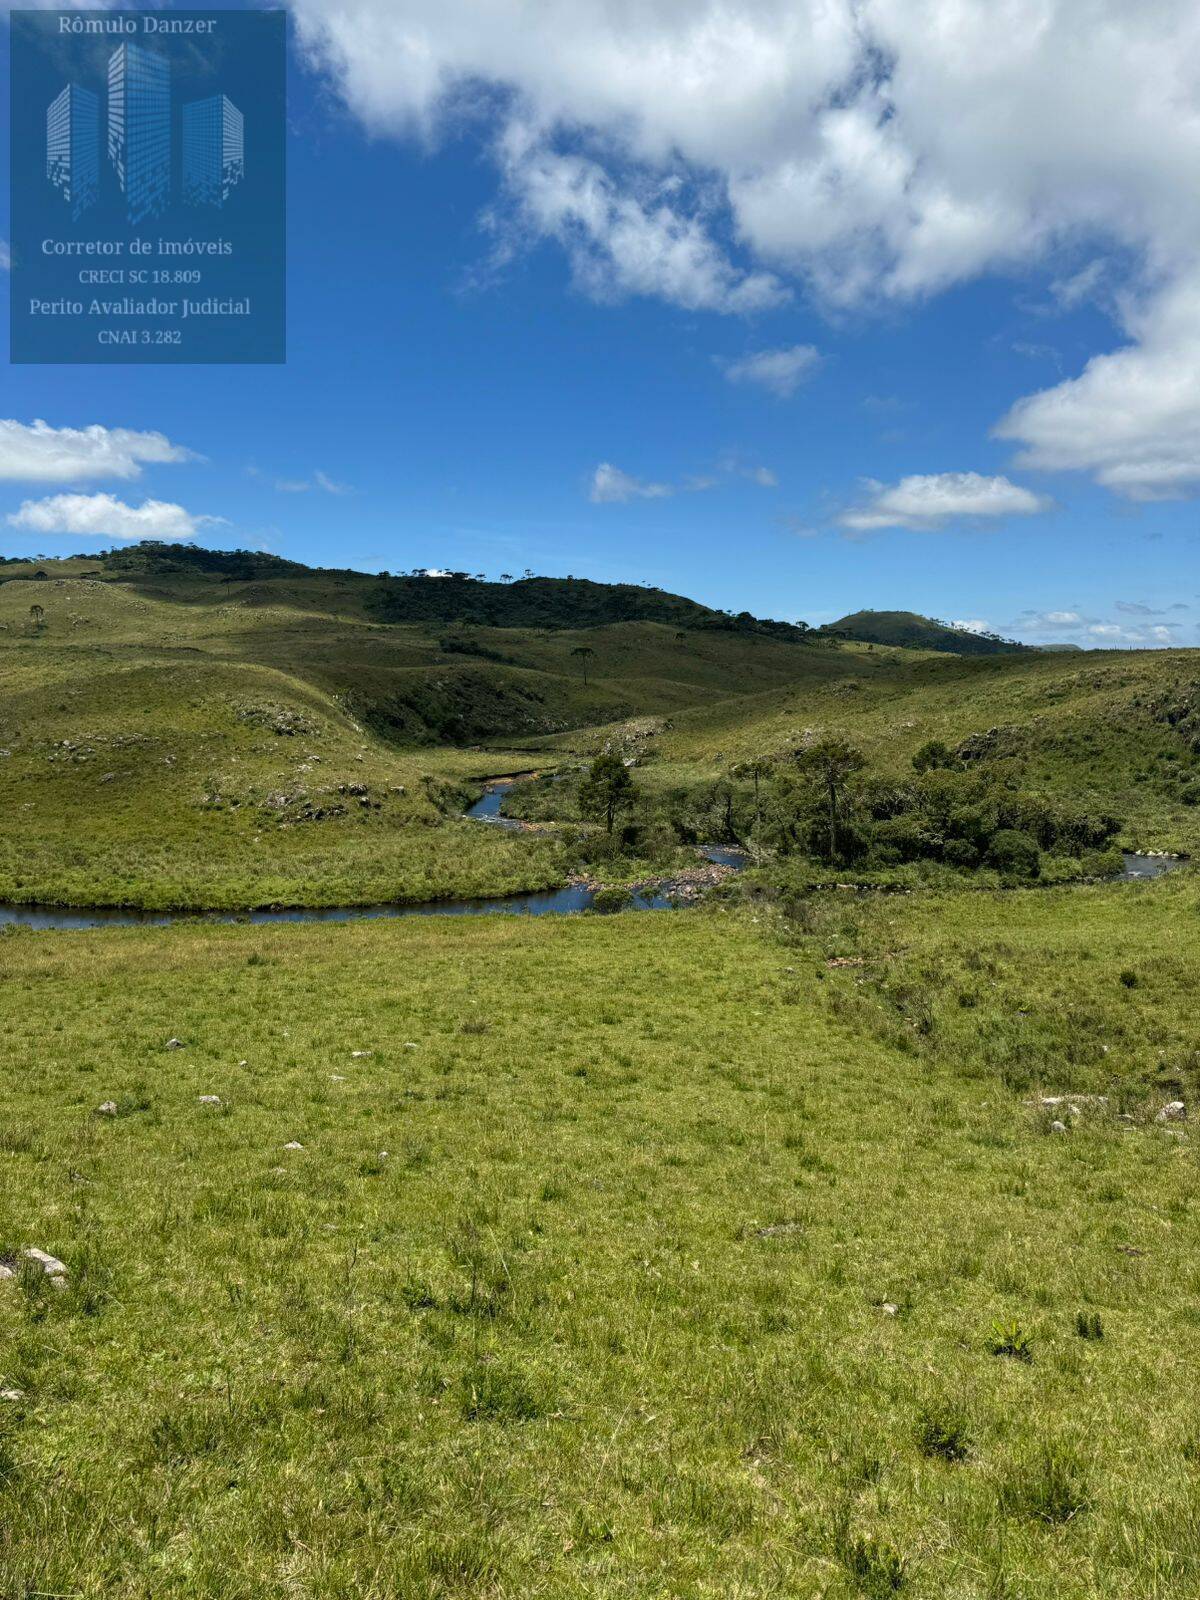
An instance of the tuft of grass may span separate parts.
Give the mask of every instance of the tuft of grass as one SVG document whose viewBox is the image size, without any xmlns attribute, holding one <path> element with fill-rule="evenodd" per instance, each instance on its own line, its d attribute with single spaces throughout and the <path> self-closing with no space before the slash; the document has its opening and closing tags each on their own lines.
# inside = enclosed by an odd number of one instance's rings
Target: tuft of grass
<svg viewBox="0 0 1200 1600">
<path fill-rule="evenodd" d="M 1077 1454 L 1067 1446 L 1060 1443 L 1048 1443 L 1027 1451 L 1011 1463 L 1001 1478 L 998 1489 L 998 1500 L 1001 1510 L 1009 1516 L 1025 1518 L 1051 1525 L 1064 1525 L 1088 1509 L 1092 1502 L 1086 1471 Z"/>
<path fill-rule="evenodd" d="M 971 1450 L 971 1432 L 969 1420 L 964 1411 L 956 1405 L 944 1403 L 923 1410 L 918 1417 L 916 1432 L 918 1446 L 924 1455 L 950 1462 L 959 1462 L 967 1458 Z"/>
</svg>

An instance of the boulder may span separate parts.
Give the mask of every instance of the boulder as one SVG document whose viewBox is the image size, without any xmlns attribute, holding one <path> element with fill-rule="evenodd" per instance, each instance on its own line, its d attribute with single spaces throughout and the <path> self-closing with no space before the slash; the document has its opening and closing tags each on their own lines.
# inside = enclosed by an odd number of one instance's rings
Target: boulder
<svg viewBox="0 0 1200 1600">
<path fill-rule="evenodd" d="M 1187 1116 L 1186 1105 L 1181 1101 L 1172 1101 L 1163 1106 L 1157 1115 L 1156 1120 L 1160 1122 L 1186 1120 Z"/>
<path fill-rule="evenodd" d="M 106 1100 L 99 1105 L 96 1109 L 97 1114 L 107 1116 L 115 1117 L 118 1113 L 118 1108 L 116 1102 L 112 1100 Z"/>
</svg>

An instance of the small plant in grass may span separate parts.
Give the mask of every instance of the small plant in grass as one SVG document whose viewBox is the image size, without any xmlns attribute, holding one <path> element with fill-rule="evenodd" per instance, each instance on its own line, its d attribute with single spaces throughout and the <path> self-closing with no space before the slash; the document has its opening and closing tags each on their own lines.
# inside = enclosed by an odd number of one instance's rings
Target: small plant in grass
<svg viewBox="0 0 1200 1600">
<path fill-rule="evenodd" d="M 1091 1500 L 1083 1467 L 1075 1453 L 1061 1443 L 1051 1443 L 1029 1452 L 1015 1461 L 999 1485 L 999 1501 L 1001 1509 L 1010 1516 L 1020 1516 L 1052 1525 L 1062 1525 L 1089 1508 Z"/>
<path fill-rule="evenodd" d="M 894 1546 L 882 1539 L 851 1534 L 843 1528 L 837 1536 L 837 1555 L 861 1594 L 880 1600 L 901 1590 L 908 1576 L 908 1561 Z"/>
<path fill-rule="evenodd" d="M 917 1442 L 922 1454 L 954 1463 L 965 1459 L 970 1452 L 969 1422 L 965 1414 L 956 1406 L 943 1404 L 924 1410 L 919 1417 L 917 1425 Z"/>
<path fill-rule="evenodd" d="M 531 1421 L 543 1414 L 543 1407 L 538 1396 L 520 1372 L 498 1364 L 480 1361 L 465 1374 L 463 1380 L 464 1397 L 463 1414 L 468 1420 Z"/>
<path fill-rule="evenodd" d="M 1076 1314 L 1075 1325 L 1078 1336 L 1088 1341 L 1098 1341 L 1104 1338 L 1104 1332 L 1102 1320 L 1099 1313 L 1081 1311 Z"/>
<path fill-rule="evenodd" d="M 1033 1358 L 1032 1341 L 1018 1321 L 1004 1322 L 997 1320 L 992 1325 L 987 1347 L 990 1354 L 1009 1358 L 1031 1364 Z"/>
<path fill-rule="evenodd" d="M 1125 969 L 1120 972 L 1119 978 L 1122 986 L 1128 989 L 1136 988 L 1138 982 L 1138 978 L 1136 973 L 1129 969 Z"/>
</svg>

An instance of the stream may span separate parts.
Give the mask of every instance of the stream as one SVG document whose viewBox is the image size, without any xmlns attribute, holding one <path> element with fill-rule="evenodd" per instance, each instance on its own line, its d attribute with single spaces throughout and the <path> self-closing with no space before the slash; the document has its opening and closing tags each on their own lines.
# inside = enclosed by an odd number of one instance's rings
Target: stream
<svg viewBox="0 0 1200 1600">
<path fill-rule="evenodd" d="M 554 889 L 505 896 L 321 908 L 260 908 L 242 911 L 215 912 L 94 907 L 61 907 L 0 901 L 0 927 L 19 926 L 39 930 L 70 930 L 117 926 L 163 925 L 183 921 L 271 923 L 343 922 L 423 916 L 469 916 L 489 914 L 558 914 L 585 911 L 593 905 L 597 891 L 588 885 L 576 884 Z M 468 809 L 464 816 L 491 826 L 519 830 L 523 824 L 500 814 L 503 796 L 517 778 L 486 779 L 483 796 Z M 1181 864 L 1180 857 L 1124 853 L 1121 880 L 1140 881 L 1154 878 Z M 677 910 L 691 902 L 663 891 L 643 890 L 632 893 L 628 910 Z M 732 847 L 703 846 L 699 853 L 712 864 L 739 870 L 747 865 L 746 853 Z"/>
<path fill-rule="evenodd" d="M 95 907 L 61 907 L 0 901 L 0 926 L 20 926 L 38 930 L 70 930 L 117 926 L 152 926 L 196 920 L 224 923 L 244 922 L 255 923 L 343 922 L 421 916 L 471 916 L 495 913 L 536 915 L 585 911 L 594 903 L 596 889 L 579 884 L 553 889 L 502 896 L 323 908 L 273 907 L 216 912 Z M 483 796 L 464 813 L 467 818 L 503 828 L 520 830 L 522 823 L 499 815 L 503 794 L 517 779 L 487 780 Z M 688 902 L 664 892 L 643 891 L 632 894 L 628 910 L 677 910 Z M 736 869 L 746 866 L 745 854 L 729 847 L 703 847 L 701 852 L 711 863 Z"/>
</svg>

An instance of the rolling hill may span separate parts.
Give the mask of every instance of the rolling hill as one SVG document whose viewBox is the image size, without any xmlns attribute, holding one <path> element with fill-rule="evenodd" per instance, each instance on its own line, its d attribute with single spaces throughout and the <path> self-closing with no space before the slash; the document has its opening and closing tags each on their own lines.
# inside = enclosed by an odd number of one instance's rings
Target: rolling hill
<svg viewBox="0 0 1200 1600">
<path fill-rule="evenodd" d="M 881 611 L 863 610 L 848 615 L 820 630 L 831 637 L 848 639 L 866 643 L 974 656 L 1024 652 L 1028 647 L 989 633 L 978 633 L 908 611 Z"/>
<path fill-rule="evenodd" d="M 709 785 L 747 755 L 779 755 L 823 731 L 850 738 L 881 773 L 903 774 L 923 741 L 937 737 L 1021 784 L 1052 789 L 1119 814 L 1128 844 L 1191 850 L 1200 844 L 1197 767 L 1200 660 L 1188 651 L 1060 654 L 1021 649 L 977 656 L 831 638 L 711 613 L 675 596 L 563 579 L 497 586 L 436 579 L 391 580 L 236 553 L 140 546 L 106 557 L 5 564 L 0 570 L 0 802 L 9 825 L 0 835 L 0 899 L 200 907 L 408 900 L 537 889 L 563 880 L 565 862 L 553 838 L 488 831 L 457 820 L 479 776 L 587 754 L 639 724 L 641 784 Z M 543 625 L 500 625 L 438 615 L 383 621 L 396 593 L 416 605 L 478 589 L 484 611 L 502 598 L 517 614 L 549 616 Z M 652 614 L 611 620 L 635 602 Z"/>
</svg>

